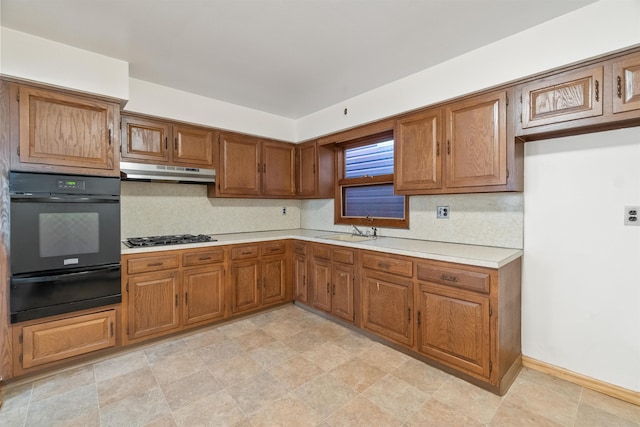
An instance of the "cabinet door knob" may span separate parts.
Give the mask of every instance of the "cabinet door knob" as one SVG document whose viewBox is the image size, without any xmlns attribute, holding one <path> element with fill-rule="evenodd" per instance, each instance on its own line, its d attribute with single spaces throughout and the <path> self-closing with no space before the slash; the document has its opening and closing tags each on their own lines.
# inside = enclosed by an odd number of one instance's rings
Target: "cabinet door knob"
<svg viewBox="0 0 640 427">
<path fill-rule="evenodd" d="M 621 76 L 617 76 L 617 94 L 618 98 L 622 98 L 622 80 Z"/>
</svg>

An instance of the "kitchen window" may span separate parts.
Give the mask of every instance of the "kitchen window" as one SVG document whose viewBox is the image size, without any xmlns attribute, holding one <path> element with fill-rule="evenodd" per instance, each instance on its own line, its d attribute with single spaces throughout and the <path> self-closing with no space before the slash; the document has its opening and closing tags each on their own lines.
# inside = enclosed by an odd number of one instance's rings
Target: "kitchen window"
<svg viewBox="0 0 640 427">
<path fill-rule="evenodd" d="M 397 227 L 408 228 L 408 197 L 395 195 L 393 186 L 394 164 L 394 146 L 393 131 L 342 143 L 337 153 L 338 159 L 338 183 L 336 188 L 335 207 L 335 223 L 340 224 Z"/>
</svg>

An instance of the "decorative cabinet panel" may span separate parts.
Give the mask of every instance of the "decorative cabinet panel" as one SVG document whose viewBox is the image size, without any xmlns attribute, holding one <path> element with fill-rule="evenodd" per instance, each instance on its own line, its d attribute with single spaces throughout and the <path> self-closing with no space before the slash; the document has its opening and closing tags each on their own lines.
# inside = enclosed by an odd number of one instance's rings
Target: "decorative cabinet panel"
<svg viewBox="0 0 640 427">
<path fill-rule="evenodd" d="M 300 198 L 334 198 L 334 152 L 331 146 L 322 146 L 318 145 L 317 140 L 295 145 L 296 155 L 296 163 L 297 185 L 296 196 Z"/>
<path fill-rule="evenodd" d="M 128 282 L 128 323 L 127 327 L 129 339 L 134 339 L 169 331 L 177 330 L 180 324 L 179 307 L 179 283 L 177 271 L 170 271 L 130 276 Z"/>
<path fill-rule="evenodd" d="M 16 170 L 119 176 L 119 163 L 118 148 L 120 144 L 119 134 L 117 130 L 120 116 L 118 103 L 51 90 L 11 84 L 12 101 L 11 108 L 15 112 L 11 117 L 16 119 L 12 127 L 12 139 L 11 169 Z"/>
<path fill-rule="evenodd" d="M 224 317 L 224 265 L 215 265 L 213 266 L 201 267 L 188 269 L 183 272 L 183 288 L 184 296 L 183 324 L 188 325 L 205 321 L 210 321 L 222 318 Z"/>
<path fill-rule="evenodd" d="M 295 147 L 293 144 L 270 141 L 263 141 L 262 146 L 262 171 L 263 175 L 262 186 L 262 194 L 268 196 L 274 196 L 291 197 L 295 196 L 296 191 L 295 180 Z"/>
<path fill-rule="evenodd" d="M 260 303 L 260 293 L 262 288 L 260 277 L 260 266 L 258 258 L 252 260 L 232 261 L 231 266 L 231 310 L 233 314 L 258 308 Z"/>
<path fill-rule="evenodd" d="M 355 250 L 321 245 L 311 245 L 313 254 L 311 262 L 311 284 L 309 301 L 312 306 L 352 323 L 356 321 L 357 304 L 355 300 L 356 292 L 356 274 L 355 267 L 356 259 Z"/>
<path fill-rule="evenodd" d="M 614 94 L 613 95 L 613 113 L 618 113 L 636 110 L 640 110 L 640 54 L 635 54 L 624 57 L 620 60 L 613 63 Z"/>
<path fill-rule="evenodd" d="M 531 127 L 589 117 L 599 116 L 603 114 L 603 66 L 598 66 L 590 69 L 553 76 L 546 79 L 539 80 L 523 86 L 521 90 L 523 108 L 522 113 L 522 127 L 526 129 Z"/>
<path fill-rule="evenodd" d="M 213 165 L 213 143 L 211 131 L 182 125 L 175 125 L 173 128 L 174 141 L 173 162 L 177 164 L 192 165 L 201 165 L 210 169 Z"/>
</svg>

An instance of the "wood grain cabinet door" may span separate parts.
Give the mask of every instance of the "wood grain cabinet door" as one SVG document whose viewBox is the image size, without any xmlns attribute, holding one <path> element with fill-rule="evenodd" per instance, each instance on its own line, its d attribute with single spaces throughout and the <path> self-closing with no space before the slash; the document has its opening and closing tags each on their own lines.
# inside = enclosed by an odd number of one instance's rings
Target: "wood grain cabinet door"
<svg viewBox="0 0 640 427">
<path fill-rule="evenodd" d="M 405 346 L 412 347 L 414 332 L 413 321 L 414 317 L 413 308 L 413 281 L 363 270 L 364 279 L 362 286 L 362 324 L 364 328 Z"/>
<path fill-rule="evenodd" d="M 173 162 L 177 164 L 193 165 L 212 168 L 213 160 L 212 131 L 185 126 L 173 126 L 173 133 L 174 142 L 173 151 Z"/>
<path fill-rule="evenodd" d="M 295 300 L 305 303 L 307 302 L 307 286 L 308 274 L 307 261 L 305 256 L 301 255 L 295 255 L 294 258 L 293 269 L 294 267 L 294 281 L 293 285 L 294 289 L 294 296 Z"/>
<path fill-rule="evenodd" d="M 271 141 L 264 141 L 262 151 L 263 195 L 274 196 L 292 197 L 296 195 L 295 178 L 295 145 L 291 144 Z"/>
<path fill-rule="evenodd" d="M 171 139 L 171 126 L 164 122 L 135 117 L 123 117 L 122 122 L 122 146 L 121 155 L 123 159 L 128 160 L 143 161 L 161 164 L 169 161 L 169 139 Z"/>
<path fill-rule="evenodd" d="M 420 283 L 417 309 L 418 313 L 418 350 L 434 359 L 464 371 L 488 378 L 490 377 L 490 351 L 489 298 L 475 293 Z"/>
<path fill-rule="evenodd" d="M 397 121 L 396 126 L 395 161 L 395 177 L 394 181 L 396 193 L 401 194 L 411 194 L 420 190 L 442 188 L 442 149 L 441 145 L 442 137 L 442 109 L 435 109 Z"/>
<path fill-rule="evenodd" d="M 183 314 L 183 324 L 188 325 L 200 322 L 213 320 L 224 317 L 224 268 L 221 264 L 209 267 L 189 269 L 183 272 L 184 307 Z"/>
<path fill-rule="evenodd" d="M 266 257 L 262 259 L 262 279 L 263 283 L 262 290 L 262 304 L 269 304 L 285 300 L 286 294 L 286 274 L 285 266 L 286 264 L 285 257 L 280 256 L 278 257 Z"/>
<path fill-rule="evenodd" d="M 603 115 L 603 67 L 599 66 L 590 69 L 566 73 L 535 81 L 522 87 L 521 91 L 522 101 L 522 128 L 525 129 L 537 126 L 564 122 L 577 119 L 599 116 Z"/>
<path fill-rule="evenodd" d="M 298 169 L 297 174 L 298 178 L 297 193 L 300 196 L 314 196 L 317 192 L 317 149 L 315 143 L 309 143 L 307 144 L 303 144 L 296 148 L 296 152 L 298 161 Z"/>
<path fill-rule="evenodd" d="M 332 262 L 314 259 L 312 262 L 312 283 L 310 300 L 311 305 L 327 312 L 331 312 L 331 263 Z"/>
<path fill-rule="evenodd" d="M 251 259 L 249 260 L 233 262 L 231 266 L 231 307 L 232 313 L 236 313 L 258 308 L 260 303 L 260 296 L 262 287 L 259 275 L 260 272 L 258 259 Z"/>
<path fill-rule="evenodd" d="M 613 113 L 618 113 L 628 111 L 636 110 L 640 109 L 640 54 L 636 54 L 624 58 L 623 60 L 613 63 L 614 92 L 613 97 Z"/>
<path fill-rule="evenodd" d="M 25 369 L 110 347 L 114 347 L 116 343 L 115 332 L 116 313 L 114 309 L 102 312 L 89 314 L 27 326 L 22 329 L 23 341 L 23 351 L 22 368 Z"/>
<path fill-rule="evenodd" d="M 262 168 L 260 154 L 260 139 L 243 136 L 227 134 L 222 134 L 220 138 L 221 151 L 220 156 L 220 172 L 217 178 L 219 182 L 219 192 L 223 195 L 261 195 L 261 175 Z"/>
<path fill-rule="evenodd" d="M 134 339 L 178 328 L 180 323 L 179 312 L 179 284 L 177 271 L 134 276 L 129 276 L 128 283 L 129 296 L 128 311 L 128 339 Z"/>
<path fill-rule="evenodd" d="M 355 317 L 354 296 L 354 291 L 355 271 L 353 266 L 338 264 L 334 264 L 332 272 L 332 313 L 346 321 L 353 322 Z"/>
<path fill-rule="evenodd" d="M 78 168 L 78 173 L 88 173 L 85 169 L 112 170 L 117 176 L 119 169 L 119 162 L 115 155 L 120 136 L 116 134 L 119 118 L 119 106 L 113 103 L 24 86 L 19 86 L 19 162 L 46 165 Z"/>
<path fill-rule="evenodd" d="M 507 182 L 506 92 L 496 92 L 471 98 L 467 100 L 452 104 L 446 108 L 446 187 L 474 187 L 479 186 L 502 185 Z"/>
</svg>

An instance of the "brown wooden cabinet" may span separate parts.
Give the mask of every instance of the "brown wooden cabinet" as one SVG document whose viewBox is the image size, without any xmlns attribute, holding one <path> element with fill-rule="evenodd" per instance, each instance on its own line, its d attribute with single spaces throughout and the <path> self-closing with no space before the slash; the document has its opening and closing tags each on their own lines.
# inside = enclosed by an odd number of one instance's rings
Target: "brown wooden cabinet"
<svg viewBox="0 0 640 427">
<path fill-rule="evenodd" d="M 295 196 L 295 148 L 294 144 L 268 140 L 241 134 L 224 133 L 219 136 L 220 154 L 220 170 L 218 174 L 216 186 L 210 185 L 209 190 L 209 197 L 221 196 L 228 197 L 240 197 L 289 198 Z"/>
<path fill-rule="evenodd" d="M 189 325 L 219 319 L 224 317 L 224 274 L 225 270 L 223 264 L 218 264 L 211 266 L 190 268 L 183 271 L 182 284 L 183 282 L 184 302 L 183 325 Z"/>
<path fill-rule="evenodd" d="M 293 244 L 293 296 L 295 300 L 306 304 L 308 299 L 308 288 L 307 284 L 308 280 L 308 272 L 307 251 L 308 245 L 302 242 L 296 241 Z"/>
<path fill-rule="evenodd" d="M 338 247 L 314 244 L 311 248 L 313 254 L 310 268 L 311 278 L 311 294 L 309 298 L 310 305 L 352 323 L 356 321 L 356 277 L 355 264 L 357 256 L 355 250 Z"/>
<path fill-rule="evenodd" d="M 213 131 L 209 129 L 190 126 L 162 120 L 132 115 L 122 115 L 122 143 L 121 155 L 122 159 L 127 161 L 160 164 L 170 164 L 195 167 L 214 168 Z"/>
<path fill-rule="evenodd" d="M 618 59 L 612 64 L 614 84 L 614 92 L 612 98 L 612 104 L 614 114 L 636 110 L 640 110 L 640 54 L 633 54 Z"/>
<path fill-rule="evenodd" d="M 334 154 L 333 149 L 329 146 L 319 146 L 317 141 L 310 141 L 296 146 L 297 186 L 296 196 L 300 198 L 334 198 Z"/>
<path fill-rule="evenodd" d="M 33 87 L 26 85 L 10 84 L 11 102 L 10 107 L 12 148 L 11 153 L 11 170 L 114 176 L 119 176 L 119 160 L 118 149 L 120 142 L 118 127 L 120 116 L 119 103 L 53 90 Z"/>
<path fill-rule="evenodd" d="M 278 241 L 260 244 L 240 245 L 231 248 L 231 310 L 232 314 L 254 310 L 269 305 L 285 301 L 289 296 L 286 263 L 287 259 L 286 242 Z"/>
<path fill-rule="evenodd" d="M 127 333 L 129 339 L 133 340 L 143 337 L 177 330 L 180 324 L 180 292 L 178 274 L 177 270 L 163 271 L 137 275 L 129 277 L 127 287 L 128 299 L 127 312 L 128 316 Z"/>
<path fill-rule="evenodd" d="M 414 298 L 413 281 L 413 261 L 405 258 L 362 252 L 362 327 L 395 342 L 408 347 L 413 347 L 414 341 L 414 320 L 415 312 L 413 302 Z"/>
</svg>

